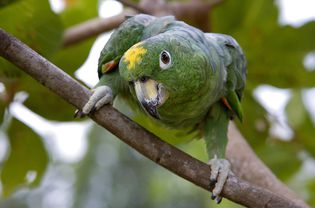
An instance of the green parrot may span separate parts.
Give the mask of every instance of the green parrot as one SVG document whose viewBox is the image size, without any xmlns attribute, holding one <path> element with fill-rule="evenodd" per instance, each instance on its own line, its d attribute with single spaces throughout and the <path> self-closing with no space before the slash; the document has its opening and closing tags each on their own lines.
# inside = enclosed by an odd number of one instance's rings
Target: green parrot
<svg viewBox="0 0 315 208">
<path fill-rule="evenodd" d="M 113 33 L 100 54 L 98 69 L 99 83 L 94 87 L 92 96 L 83 108 L 77 115 L 81 116 L 92 113 L 106 104 L 114 103 L 117 108 L 121 108 L 125 114 L 161 138 L 170 141 L 185 141 L 190 138 L 205 138 L 207 150 L 210 159 L 211 173 L 210 182 L 216 185 L 211 194 L 218 204 L 222 199 L 221 192 L 230 170 L 230 163 L 224 158 L 227 141 L 227 129 L 229 120 L 235 117 L 242 121 L 243 117 L 242 110 L 240 103 L 246 79 L 246 60 L 241 48 L 233 38 L 227 35 L 210 33 L 205 33 L 181 21 L 176 21 L 173 16 L 157 17 L 141 14 L 129 18 Z"/>
</svg>

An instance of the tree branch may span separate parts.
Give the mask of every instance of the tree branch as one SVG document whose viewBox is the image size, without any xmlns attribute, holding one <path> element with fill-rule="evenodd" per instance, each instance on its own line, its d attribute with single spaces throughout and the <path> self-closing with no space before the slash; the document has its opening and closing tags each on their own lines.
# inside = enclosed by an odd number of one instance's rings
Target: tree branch
<svg viewBox="0 0 315 208">
<path fill-rule="evenodd" d="M 142 13 L 149 14 L 157 16 L 169 15 L 173 15 L 180 19 L 186 18 L 191 19 L 201 19 L 204 21 L 196 21 L 200 23 L 199 28 L 205 31 L 209 31 L 209 23 L 207 15 L 210 9 L 214 6 L 220 3 L 223 0 L 212 0 L 205 2 L 198 0 L 192 0 L 191 2 L 187 2 L 183 3 L 179 2 L 166 3 L 161 1 L 153 4 L 152 1 L 142 1 L 142 3 L 138 5 L 128 0 L 117 0 L 126 6 L 127 6 L 137 11 Z M 130 15 L 134 15 L 137 13 L 132 10 L 126 10 L 120 14 L 105 19 L 97 18 L 89 20 L 79 24 L 73 26 L 67 29 L 64 33 L 63 41 L 62 46 L 67 47 L 85 40 L 100 34 L 114 29 L 120 25 L 124 21 L 126 16 Z"/>
<path fill-rule="evenodd" d="M 69 28 L 64 32 L 63 43 L 63 47 L 67 47 L 71 45 L 75 44 L 87 39 L 95 36 L 104 32 L 106 32 L 112 30 L 117 27 L 124 21 L 126 16 L 135 14 L 136 13 L 130 10 L 126 10 L 120 14 L 104 19 L 98 18 L 92 19 Z"/>
<path fill-rule="evenodd" d="M 194 158 L 171 145 L 161 140 L 126 117 L 110 106 L 105 106 L 94 114 L 90 116 L 94 121 L 108 130 L 129 145 L 148 158 L 181 177 L 209 191 L 213 189 L 210 185 L 210 167 L 206 164 Z M 75 107 L 81 109 L 87 101 L 91 92 L 68 75 L 27 46 L 5 32 L 4 30 L 0 29 L 0 55 L 22 69 L 36 80 Z M 232 174 L 230 174 L 222 192 L 222 196 L 242 205 L 249 207 L 276 207 L 280 208 L 297 207 L 303 207 L 286 198 L 267 190 L 253 185 L 236 177 Z"/>
<path fill-rule="evenodd" d="M 134 3 L 128 0 L 116 0 L 126 6 L 131 8 L 135 10 L 140 13 L 148 14 L 149 12 L 148 10 L 141 6 L 136 3 Z"/>
<path fill-rule="evenodd" d="M 301 199 L 291 190 L 279 180 L 261 160 L 257 156 L 243 137 L 237 129 L 233 123 L 229 126 L 228 137 L 229 139 L 226 152 L 226 158 L 230 161 L 232 166 L 232 170 L 235 174 L 237 176 L 249 182 L 254 185 L 268 189 L 274 193 L 278 193 L 294 201 L 294 202 L 302 207 L 308 207 L 308 205 Z"/>
</svg>

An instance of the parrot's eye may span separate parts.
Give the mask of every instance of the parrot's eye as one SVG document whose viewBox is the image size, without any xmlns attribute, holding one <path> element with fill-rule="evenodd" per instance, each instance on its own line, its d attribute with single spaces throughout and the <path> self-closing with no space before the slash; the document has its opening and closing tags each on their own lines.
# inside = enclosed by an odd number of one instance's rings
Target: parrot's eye
<svg viewBox="0 0 315 208">
<path fill-rule="evenodd" d="M 161 52 L 160 57 L 160 67 L 163 69 L 168 69 L 171 65 L 171 57 L 169 53 L 170 52 L 168 52 L 164 50 L 164 51 Z"/>
</svg>

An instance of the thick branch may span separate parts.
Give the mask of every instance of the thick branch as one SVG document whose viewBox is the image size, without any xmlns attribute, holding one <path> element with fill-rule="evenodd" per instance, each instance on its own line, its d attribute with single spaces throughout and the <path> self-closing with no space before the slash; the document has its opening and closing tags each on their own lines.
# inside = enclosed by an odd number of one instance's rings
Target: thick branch
<svg viewBox="0 0 315 208">
<path fill-rule="evenodd" d="M 303 200 L 302 200 L 291 190 L 278 179 L 270 170 L 257 156 L 237 129 L 233 123 L 229 126 L 228 137 L 229 139 L 227 147 L 226 154 L 227 159 L 231 162 L 232 166 L 232 170 L 236 176 L 241 178 L 249 182 L 254 185 L 265 188 L 275 193 L 278 193 L 294 201 L 294 202 L 302 207 L 308 207 Z"/>
<path fill-rule="evenodd" d="M 209 191 L 214 187 L 209 187 L 210 168 L 208 165 L 192 157 L 171 145 L 166 143 L 144 129 L 114 109 L 110 106 L 105 106 L 90 117 L 100 125 L 107 129 L 123 141 L 145 156 L 176 174 Z M 68 75 L 24 44 L 0 29 L 0 55 L 22 69 L 40 83 L 54 92 L 69 103 L 77 108 L 81 109 L 92 93 Z M 269 191 L 250 184 L 237 178 L 234 174 L 230 174 L 222 192 L 223 196 L 237 203 L 250 207 L 276 207 L 281 208 L 296 207 L 300 207 L 290 200 Z"/>
</svg>

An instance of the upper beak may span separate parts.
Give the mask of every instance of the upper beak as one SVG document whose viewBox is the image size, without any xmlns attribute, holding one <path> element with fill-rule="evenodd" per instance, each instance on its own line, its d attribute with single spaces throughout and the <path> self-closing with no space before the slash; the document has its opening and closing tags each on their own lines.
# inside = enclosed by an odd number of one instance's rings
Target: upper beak
<svg viewBox="0 0 315 208">
<path fill-rule="evenodd" d="M 160 116 L 157 110 L 157 108 L 163 104 L 166 100 L 168 96 L 167 92 L 163 84 L 159 83 L 154 80 L 147 78 L 141 78 L 141 79 L 134 82 L 135 90 L 137 98 L 141 104 L 144 109 L 153 117 L 160 120 Z"/>
</svg>

